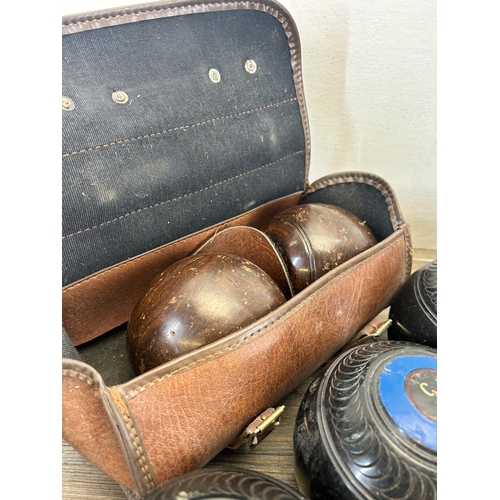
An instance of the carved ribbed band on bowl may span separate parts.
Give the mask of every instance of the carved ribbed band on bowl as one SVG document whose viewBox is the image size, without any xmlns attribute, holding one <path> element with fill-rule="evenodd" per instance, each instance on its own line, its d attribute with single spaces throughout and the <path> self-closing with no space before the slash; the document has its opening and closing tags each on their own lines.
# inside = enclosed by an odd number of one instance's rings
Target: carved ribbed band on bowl
<svg viewBox="0 0 500 500">
<path fill-rule="evenodd" d="M 313 500 L 330 498 L 345 499 L 436 499 L 437 479 L 437 449 L 434 437 L 419 439 L 395 418 L 381 397 L 380 382 L 394 360 L 407 359 L 412 361 L 418 369 L 413 369 L 404 376 L 406 380 L 422 370 L 432 372 L 435 381 L 437 371 L 433 368 L 437 354 L 436 349 L 408 342 L 394 341 L 382 341 L 359 346 L 349 350 L 335 361 L 321 379 L 313 382 L 305 395 L 298 412 L 294 437 L 297 478 L 301 491 Z M 437 426 L 437 418 L 420 415 L 421 410 L 414 407 L 415 415 L 428 420 L 433 431 Z M 432 398 L 437 398 L 437 390 L 433 389 Z"/>
<path fill-rule="evenodd" d="M 306 500 L 301 494 L 282 482 L 266 474 L 235 468 L 225 468 L 221 469 L 201 469 L 184 475 L 165 483 L 147 494 L 144 500 L 180 500 L 185 499 L 195 500 L 210 499 L 217 500 L 221 499 L 236 500 Z"/>
</svg>

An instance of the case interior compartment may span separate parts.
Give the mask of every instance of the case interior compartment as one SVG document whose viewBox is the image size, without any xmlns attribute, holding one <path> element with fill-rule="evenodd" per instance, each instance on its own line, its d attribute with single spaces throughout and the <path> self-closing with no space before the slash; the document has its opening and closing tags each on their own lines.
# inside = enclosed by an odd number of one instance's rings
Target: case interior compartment
<svg viewBox="0 0 500 500">
<path fill-rule="evenodd" d="M 148 282 L 165 266 L 195 251 L 220 225 L 257 225 L 271 213 L 297 203 L 307 184 L 309 157 L 309 133 L 302 85 L 299 41 L 294 22 L 281 6 L 233 4 L 227 6 L 205 2 L 201 12 L 196 5 L 157 4 L 139 12 L 134 7 L 66 20 L 63 25 L 62 52 L 63 116 L 62 231 L 63 324 L 74 345 L 80 345 L 123 324 Z"/>
<path fill-rule="evenodd" d="M 324 203 L 340 206 L 350 211 L 366 223 L 376 237 L 377 241 L 381 241 L 394 232 L 392 219 L 397 215 L 391 212 L 391 199 L 384 194 L 383 187 L 360 182 L 353 173 L 348 173 L 346 179 L 340 183 L 328 184 L 336 177 L 334 176 L 320 180 L 311 186 L 310 191 L 302 198 L 301 203 Z M 78 346 L 77 350 L 81 360 L 94 367 L 101 374 L 107 386 L 124 383 L 132 379 L 136 376 L 129 361 L 126 346 L 126 332 L 127 324 L 125 323 L 90 341 Z M 325 183 L 326 185 L 315 190 L 315 186 L 320 186 Z M 336 270 L 332 270 L 329 274 L 339 272 Z M 305 295 L 300 291 L 298 295 Z"/>
</svg>

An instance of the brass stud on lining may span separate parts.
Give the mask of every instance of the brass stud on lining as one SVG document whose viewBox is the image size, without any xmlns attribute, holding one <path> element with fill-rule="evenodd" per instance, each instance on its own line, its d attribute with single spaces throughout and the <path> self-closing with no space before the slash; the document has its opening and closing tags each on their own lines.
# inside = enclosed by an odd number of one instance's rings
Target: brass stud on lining
<svg viewBox="0 0 500 500">
<path fill-rule="evenodd" d="M 250 59 L 245 62 L 245 70 L 250 74 L 254 74 L 257 70 L 257 66 L 254 60 L 253 60 Z"/>
<path fill-rule="evenodd" d="M 221 80 L 221 76 L 218 70 L 213 68 L 209 70 L 209 76 L 210 80 L 214 83 L 219 83 Z"/>
<path fill-rule="evenodd" d="M 73 100 L 65 96 L 63 96 L 62 99 L 62 109 L 66 111 L 72 111 L 75 107 Z"/>
<path fill-rule="evenodd" d="M 112 93 L 112 98 L 115 103 L 120 104 L 125 104 L 129 99 L 128 95 L 125 92 L 121 91 L 116 91 Z"/>
</svg>

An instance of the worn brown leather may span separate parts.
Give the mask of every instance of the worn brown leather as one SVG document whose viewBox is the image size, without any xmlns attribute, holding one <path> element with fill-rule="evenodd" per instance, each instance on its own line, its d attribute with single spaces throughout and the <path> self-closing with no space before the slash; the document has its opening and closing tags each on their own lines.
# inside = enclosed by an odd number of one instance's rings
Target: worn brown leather
<svg viewBox="0 0 500 500">
<path fill-rule="evenodd" d="M 100 376 L 92 367 L 80 362 L 68 363 L 69 360 L 63 360 L 62 383 L 63 402 L 62 411 L 62 423 L 63 437 L 84 457 L 99 469 L 105 471 L 119 483 L 132 489 L 137 488 L 121 451 L 119 437 L 115 432 L 104 405 L 103 394 L 107 390 Z"/>
<path fill-rule="evenodd" d="M 242 429 L 263 410 L 277 402 L 346 343 L 351 336 L 390 303 L 391 298 L 407 277 L 406 268 L 410 259 L 407 227 L 403 226 L 385 240 L 324 276 L 257 323 L 203 348 L 161 366 L 126 383 L 104 390 L 111 405 L 123 451 L 136 482 L 134 489 L 143 494 L 156 485 L 185 472 L 202 466 L 238 436 Z M 78 428 L 66 429 L 64 438 L 72 445 L 77 438 L 79 451 L 109 476 L 122 484 L 127 472 L 101 457 L 97 464 L 94 456 L 101 447 L 99 429 L 104 427 L 103 436 L 109 440 L 109 431 L 105 424 L 105 417 L 101 411 L 93 439 L 81 439 Z M 82 414 L 87 419 L 97 418 L 87 398 L 83 397 L 69 406 L 65 404 L 64 413 L 67 422 Z M 66 359 L 63 364 L 72 373 L 90 369 L 85 363 Z M 364 290 L 362 302 L 357 291 Z"/>
</svg>

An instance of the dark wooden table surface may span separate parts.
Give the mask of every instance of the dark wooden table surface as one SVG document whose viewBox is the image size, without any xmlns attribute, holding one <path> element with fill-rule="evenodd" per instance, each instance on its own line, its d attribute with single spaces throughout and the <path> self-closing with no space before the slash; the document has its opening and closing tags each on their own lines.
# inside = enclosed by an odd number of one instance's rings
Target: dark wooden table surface
<svg viewBox="0 0 500 500">
<path fill-rule="evenodd" d="M 234 466 L 268 474 L 284 482 L 297 489 L 293 461 L 293 430 L 297 411 L 302 398 L 314 375 L 297 387 L 280 403 L 286 406 L 285 411 L 281 419 L 280 425 L 252 451 L 248 453 L 243 453 L 226 450 L 217 455 L 206 467 Z M 62 500 L 128 500 L 122 488 L 102 473 L 81 456 L 67 443 L 63 439 L 62 444 Z M 438 258 L 435 250 L 415 250 L 414 255 L 412 272 L 429 262 Z M 388 309 L 378 315 L 382 320 L 387 317 Z"/>
</svg>

